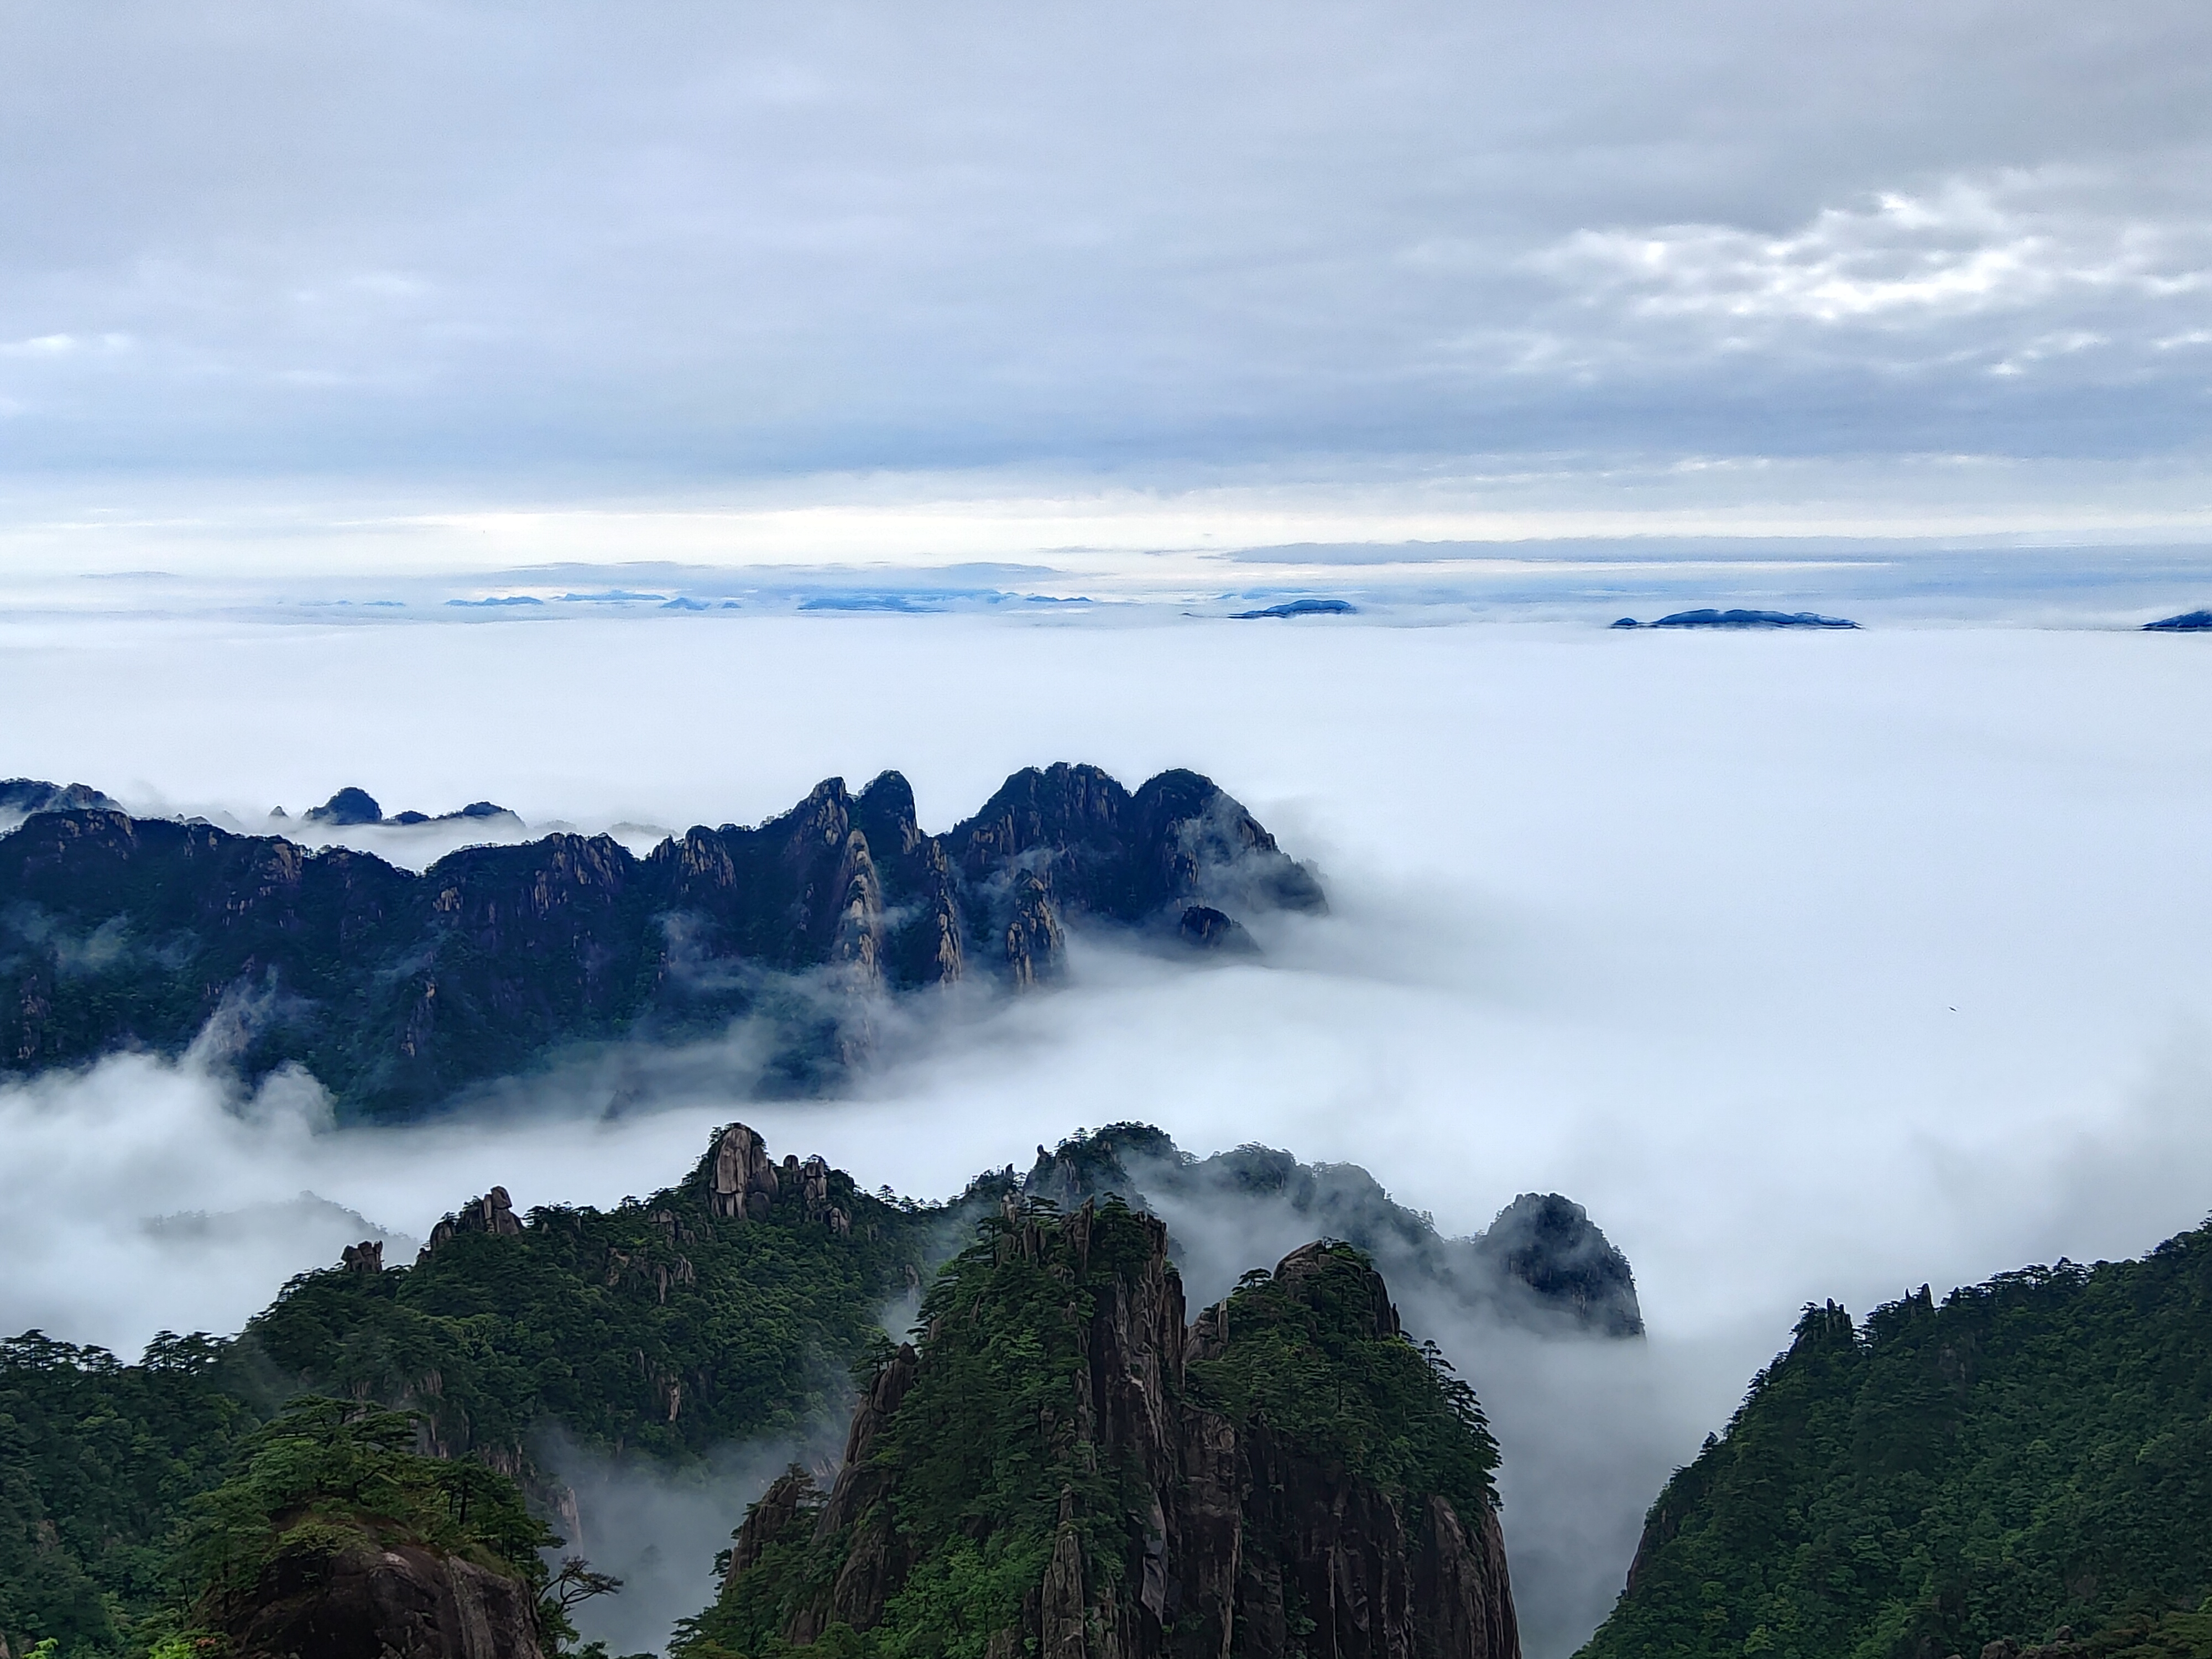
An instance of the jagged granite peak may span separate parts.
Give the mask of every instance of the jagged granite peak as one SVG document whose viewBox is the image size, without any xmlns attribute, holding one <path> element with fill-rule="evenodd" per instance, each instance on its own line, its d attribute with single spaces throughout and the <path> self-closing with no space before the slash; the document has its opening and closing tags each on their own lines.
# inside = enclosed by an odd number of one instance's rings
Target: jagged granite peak
<svg viewBox="0 0 2212 1659">
<path fill-rule="evenodd" d="M 363 853 L 82 806 L 38 811 L 0 842 L 0 1066 L 25 1070 L 87 1060 L 120 1046 L 180 1053 L 221 1010 L 238 1033 L 237 1064 L 252 1079 L 290 1061 L 311 1070 L 349 1118 L 412 1115 L 578 1045 L 712 1036 L 745 1018 L 773 1035 L 770 1057 L 753 1086 L 767 1095 L 820 1092 L 871 1049 L 872 996 L 983 976 L 1020 989 L 1054 977 L 1073 921 L 1175 932 L 1194 902 L 1224 916 L 1324 908 L 1320 884 L 1235 800 L 1196 773 L 1164 772 L 1132 794 L 1097 768 L 1064 765 L 1014 775 L 981 813 L 943 836 L 922 832 L 904 779 L 885 772 L 855 797 L 836 778 L 760 826 L 695 827 L 636 858 L 611 836 L 554 834 L 527 842 L 465 848 L 414 873 Z M 374 800 L 343 791 L 325 811 L 372 814 Z"/>
<path fill-rule="evenodd" d="M 345 1270 L 371 1275 L 380 1275 L 384 1272 L 383 1252 L 383 1241 L 371 1239 L 343 1247 L 342 1266 Z"/>
<path fill-rule="evenodd" d="M 764 1218 L 779 1194 L 781 1183 L 775 1165 L 769 1157 L 764 1140 L 747 1126 L 734 1123 L 723 1132 L 716 1145 L 709 1201 L 714 1214 L 742 1223 L 750 1218 Z"/>
<path fill-rule="evenodd" d="M 484 1194 L 471 1200 L 458 1212 L 450 1212 L 434 1226 L 427 1242 L 418 1254 L 418 1263 L 428 1260 L 431 1255 L 459 1234 L 474 1233 L 500 1237 L 518 1236 L 522 1231 L 522 1221 L 514 1213 L 511 1198 L 504 1186 L 494 1186 Z M 368 1271 L 356 1253 L 357 1247 L 349 1247 L 344 1265 L 359 1271 Z M 381 1271 L 381 1246 L 375 1253 L 376 1271 Z"/>
<path fill-rule="evenodd" d="M 1304 1164 L 1286 1151 L 1249 1144 L 1200 1160 L 1182 1151 L 1164 1130 L 1129 1121 L 1070 1137 L 1052 1152 L 1041 1146 L 1019 1189 L 1065 1207 L 1111 1194 L 1164 1216 L 1176 1234 L 1218 1254 L 1220 1239 L 1255 1252 L 1289 1233 L 1321 1233 L 1353 1243 L 1401 1282 L 1432 1286 L 1465 1307 L 1521 1322 L 1559 1323 L 1611 1338 L 1639 1336 L 1644 1329 L 1631 1264 L 1579 1205 L 1559 1194 L 1522 1194 L 1483 1233 L 1465 1238 L 1444 1238 L 1429 1217 L 1397 1204 L 1364 1168 L 1346 1164 Z"/>
<path fill-rule="evenodd" d="M 921 1341 L 882 1349 L 855 1411 L 842 1465 L 826 1495 L 797 1467 L 773 1485 L 739 1528 L 716 1605 L 680 1627 L 672 1654 L 707 1656 L 821 1644 L 836 1653 L 978 1651 L 998 1659 L 1139 1659 L 1312 1654 L 1354 1659 L 1518 1659 L 1518 1638 L 1491 1474 L 1496 1454 L 1472 1395 L 1400 1332 L 1387 1287 L 1364 1256 L 1341 1243 L 1303 1247 L 1189 1326 L 1163 1223 L 1111 1200 L 1069 1212 L 1011 1198 L 942 1273 L 921 1307 Z"/>
<path fill-rule="evenodd" d="M 1270 908 L 1317 912 L 1326 909 L 1325 896 L 1311 871 L 1282 854 L 1273 837 L 1236 801 L 1200 775 L 1180 769 L 1160 773 L 1132 793 L 1097 767 L 1062 763 L 1044 769 L 1027 769 L 1012 776 L 975 816 L 956 828 L 947 838 L 954 858 L 971 878 L 1022 860 L 1040 878 L 1056 906 L 1135 921 L 1188 900 L 1258 898 Z"/>
</svg>

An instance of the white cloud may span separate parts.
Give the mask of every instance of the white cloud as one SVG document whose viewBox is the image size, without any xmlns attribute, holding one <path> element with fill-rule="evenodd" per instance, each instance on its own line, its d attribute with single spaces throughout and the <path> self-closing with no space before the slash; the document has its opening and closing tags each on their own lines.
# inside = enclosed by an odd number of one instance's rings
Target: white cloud
<svg viewBox="0 0 2212 1659">
<path fill-rule="evenodd" d="M 1981 353 L 1993 337 L 2017 339 L 1995 372 L 2014 375 L 2039 359 L 2117 343 L 2156 347 L 2179 317 L 2212 315 L 2212 224 L 2201 201 L 2178 205 L 2159 218 L 2114 213 L 2108 204 L 2125 197 L 2113 179 L 2066 173 L 1954 179 L 1930 191 L 1884 191 L 1863 204 L 1826 207 L 1792 231 L 1777 235 L 1717 222 L 1579 231 L 1535 257 L 1531 264 L 1570 290 L 1582 306 L 1644 322 L 1702 324 L 1711 349 L 1755 353 L 1792 326 L 1913 335 L 1920 360 Z M 1951 325 L 2017 319 L 2005 337 Z M 2098 326 L 2049 328 L 2051 318 L 2094 317 Z"/>
<path fill-rule="evenodd" d="M 646 1192 L 688 1169 L 713 1124 L 743 1115 L 781 1151 L 821 1151 L 873 1185 L 934 1194 L 1082 1126 L 1140 1115 L 1202 1152 L 1256 1139 L 1363 1165 L 1450 1231 L 1476 1230 L 1518 1191 L 1556 1188 L 1580 1200 L 1633 1261 L 1654 1340 L 1647 1358 L 1614 1366 L 1448 1332 L 1498 1421 L 1531 1607 L 1560 1651 L 1602 1607 L 1657 1478 L 1723 1419 L 1806 1299 L 1838 1296 L 1857 1311 L 1928 1279 L 1941 1288 L 2037 1260 L 2129 1254 L 2202 1218 L 2212 1188 L 2212 943 L 2171 919 L 2212 880 L 2212 690 L 2191 641 L 2124 633 L 1895 629 L 1824 638 L 1619 635 L 1595 629 L 1160 625 L 1048 630 L 944 617 L 425 628 L 18 629 L 0 656 L 0 700 L 21 716 L 9 769 L 256 810 L 361 781 L 396 802 L 499 799 L 532 814 L 751 821 L 787 805 L 823 775 L 906 769 L 929 825 L 947 825 L 1020 763 L 1087 757 L 1131 780 L 1176 763 L 1212 772 L 1327 876 L 1334 915 L 1264 930 L 1262 964 L 1182 970 L 1092 945 L 1066 989 L 1018 1002 L 835 1104 L 749 1103 L 696 1070 L 651 1113 L 605 1121 L 580 1086 L 554 1117 L 334 1136 L 297 1084 L 242 1109 L 201 1073 L 132 1057 L 1 1091 L 1 1326 L 132 1346 L 158 1324 L 234 1328 L 289 1273 L 333 1256 L 353 1212 L 407 1236 L 495 1182 L 525 1205 Z M 148 1228 L 149 1219 L 198 1211 L 206 1224 Z"/>
</svg>

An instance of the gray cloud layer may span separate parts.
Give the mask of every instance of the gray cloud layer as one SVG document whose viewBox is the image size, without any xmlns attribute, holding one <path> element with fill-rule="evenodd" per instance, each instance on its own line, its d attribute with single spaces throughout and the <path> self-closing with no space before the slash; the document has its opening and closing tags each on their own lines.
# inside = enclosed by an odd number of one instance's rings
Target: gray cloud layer
<svg viewBox="0 0 2212 1659">
<path fill-rule="evenodd" d="M 339 4 L 69 6 L 10 1 L 0 70 L 0 432 L 18 478 L 118 471 L 459 479 L 468 489 L 605 490 L 850 469 L 1083 468 L 1152 479 L 1561 467 L 1590 479 L 1686 459 L 1977 454 L 2130 462 L 2199 449 L 2212 345 L 2212 15 L 2179 3 L 2102 11 L 2052 3 L 1511 7 L 1139 6 L 1089 15 L 988 3 L 948 8 Z"/>
</svg>

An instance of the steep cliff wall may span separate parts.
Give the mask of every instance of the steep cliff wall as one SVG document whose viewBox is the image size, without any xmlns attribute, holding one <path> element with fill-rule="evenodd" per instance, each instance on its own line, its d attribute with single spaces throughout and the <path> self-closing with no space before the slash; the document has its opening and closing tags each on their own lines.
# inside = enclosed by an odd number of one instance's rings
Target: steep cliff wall
<svg viewBox="0 0 2212 1659">
<path fill-rule="evenodd" d="M 1490 1476 L 1496 1454 L 1471 1393 L 1402 1334 L 1383 1282 L 1356 1250 L 1309 1245 L 1187 1327 L 1180 1280 L 1166 1254 L 1164 1224 L 1113 1201 L 1067 1214 L 1010 1199 L 979 1243 L 951 1264 L 924 1303 L 922 1343 L 884 1352 L 854 1422 L 844 1464 L 826 1496 L 796 1469 L 769 1491 L 738 1534 L 722 1595 L 678 1644 L 693 1659 L 836 1642 L 839 1651 L 921 1651 L 1085 1659 L 1310 1655 L 1350 1659 L 1517 1659 L 1518 1643 Z"/>
</svg>

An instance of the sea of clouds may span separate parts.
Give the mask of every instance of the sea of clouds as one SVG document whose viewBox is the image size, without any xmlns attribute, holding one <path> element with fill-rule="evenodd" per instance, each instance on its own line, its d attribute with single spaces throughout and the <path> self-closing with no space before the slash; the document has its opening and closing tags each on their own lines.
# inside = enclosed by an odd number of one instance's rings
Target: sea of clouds
<svg viewBox="0 0 2212 1659">
<path fill-rule="evenodd" d="M 1324 875 L 1331 914 L 1261 922 L 1258 962 L 1172 964 L 1079 935 L 1064 986 L 963 1015 L 832 1102 L 754 1103 L 696 1064 L 614 1115 L 587 1079 L 529 1085 L 494 1120 L 337 1132 L 313 1079 L 286 1075 L 246 1098 L 206 1064 L 129 1056 L 0 1087 L 0 1326 L 134 1351 L 158 1328 L 234 1330 L 285 1279 L 375 1233 L 404 1255 L 444 1212 L 495 1182 L 528 1205 L 610 1201 L 678 1179 L 718 1124 L 743 1115 L 781 1152 L 823 1152 L 869 1185 L 935 1197 L 1081 1127 L 1144 1118 L 1200 1153 L 1253 1139 L 1364 1166 L 1449 1234 L 1476 1231 L 1518 1192 L 1558 1189 L 1582 1202 L 1633 1261 L 1650 1335 L 1642 1345 L 1548 1340 L 1480 1327 L 1401 1294 L 1409 1326 L 1437 1334 L 1484 1395 L 1504 1450 L 1505 1521 L 1533 1659 L 1568 1652 L 1609 1605 L 1656 1486 L 1729 1413 L 1807 1300 L 1836 1297 L 1857 1311 L 1929 1281 L 1939 1291 L 2032 1261 L 2136 1254 L 2212 1210 L 2212 944 L 2191 916 L 2212 872 L 2212 684 L 2197 641 L 2116 633 L 1929 628 L 1813 636 L 1623 635 L 1547 625 L 1415 628 L 1153 622 L 1103 629 L 966 617 L 778 617 L 672 627 L 649 620 L 362 628 L 111 622 L 0 623 L 0 702 L 12 714 L 0 772 L 90 782 L 144 808 L 295 812 L 348 783 L 433 812 L 489 797 L 538 822 L 749 823 L 785 808 L 823 775 L 906 772 L 929 828 L 948 827 L 1021 764 L 1089 759 L 1130 782 L 1176 764 L 1211 774 Z M 696 1608 L 746 1481 L 642 1498 L 603 1478 L 601 1504 L 639 1582 L 620 1635 Z M 763 1480 L 774 1457 L 732 1448 L 732 1468 Z"/>
</svg>

